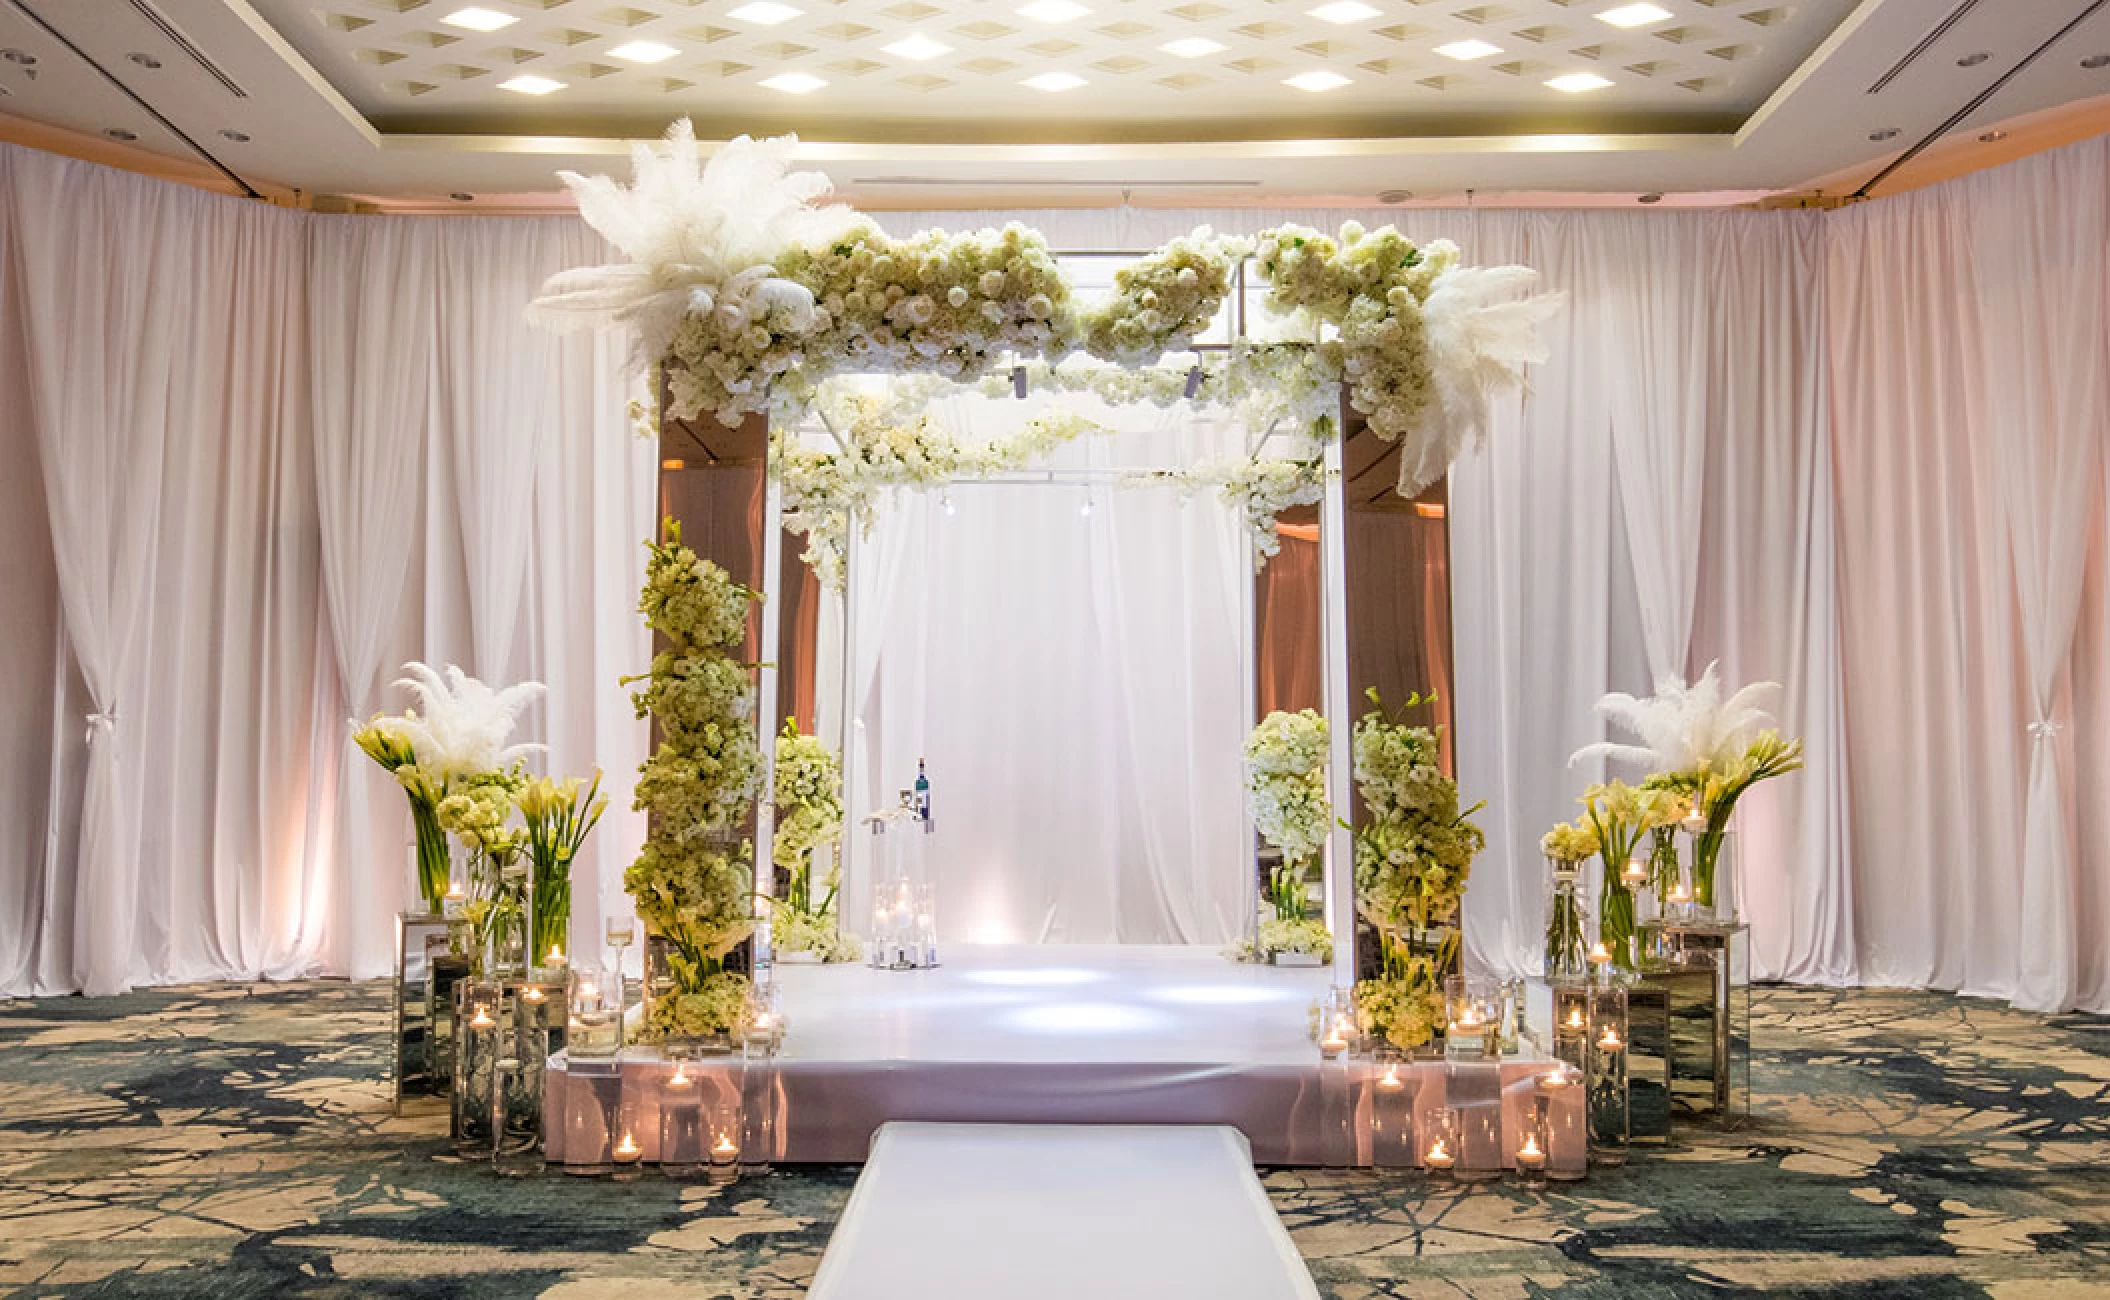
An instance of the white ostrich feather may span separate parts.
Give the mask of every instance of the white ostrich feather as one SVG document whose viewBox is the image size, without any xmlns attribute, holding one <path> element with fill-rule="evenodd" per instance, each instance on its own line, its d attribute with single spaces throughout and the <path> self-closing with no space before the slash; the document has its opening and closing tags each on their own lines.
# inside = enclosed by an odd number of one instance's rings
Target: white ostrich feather
<svg viewBox="0 0 2110 1300">
<path fill-rule="evenodd" d="M 1716 664 L 1711 662 L 1699 679 L 1688 684 L 1669 674 L 1658 679 L 1655 695 L 1642 700 L 1617 691 L 1601 697 L 1596 707 L 1601 716 L 1638 737 L 1640 745 L 1605 742 L 1585 746 L 1571 755 L 1570 764 L 1598 757 L 1641 763 L 1651 774 L 1726 769 L 1740 758 L 1760 732 L 1773 720 L 1769 706 L 1781 690 L 1777 682 L 1750 683 L 1724 698 Z"/>
<path fill-rule="evenodd" d="M 735 138 L 706 160 L 687 118 L 670 125 L 664 140 L 632 146 L 633 178 L 627 186 L 608 177 L 558 173 L 577 199 L 582 217 L 627 257 L 627 262 L 564 271 L 549 278 L 528 310 L 529 319 L 562 331 L 625 324 L 636 332 L 632 363 L 649 367 L 665 353 L 684 315 L 716 312 L 726 327 L 737 328 L 774 310 L 778 327 L 802 333 L 813 325 L 814 301 L 807 288 L 776 276 L 773 261 L 787 248 L 831 241 L 860 219 L 850 207 L 814 205 L 832 188 L 824 173 L 789 171 L 797 137 Z"/>
<path fill-rule="evenodd" d="M 404 664 L 406 676 L 393 683 L 415 694 L 423 711 L 411 710 L 394 724 L 399 734 L 409 740 L 421 766 L 431 767 L 437 777 L 450 778 L 499 770 L 543 746 L 531 743 L 507 744 L 522 711 L 546 690 L 542 683 L 529 681 L 497 690 L 450 664 L 443 675 L 420 661 Z"/>
<path fill-rule="evenodd" d="M 1494 394 L 1521 385 L 1523 365 L 1545 361 L 1549 353 L 1538 328 L 1564 305 L 1565 294 L 1533 294 L 1539 274 L 1529 267 L 1513 266 L 1455 267 L 1438 275 L 1421 310 L 1433 382 L 1429 410 L 1423 418 L 1423 435 L 1406 448 L 1401 458 L 1399 492 L 1411 497 L 1443 474 L 1458 456 L 1484 439 Z"/>
</svg>

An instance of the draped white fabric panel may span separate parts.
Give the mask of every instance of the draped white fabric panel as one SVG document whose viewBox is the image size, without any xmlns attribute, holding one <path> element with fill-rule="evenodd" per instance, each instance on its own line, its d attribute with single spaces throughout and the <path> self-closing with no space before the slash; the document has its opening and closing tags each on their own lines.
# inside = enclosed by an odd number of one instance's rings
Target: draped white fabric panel
<svg viewBox="0 0 2110 1300">
<path fill-rule="evenodd" d="M 1454 472 L 1452 515 L 1460 774 L 1491 835 L 1467 905 L 1469 952 L 1490 967 L 1528 966 L 1538 942 L 1539 834 L 1594 774 L 1564 760 L 1601 731 L 1589 708 L 1604 689 L 1642 690 L 1664 668 L 1784 681 L 1786 725 L 1808 741 L 1809 770 L 1754 794 L 1741 817 L 1757 972 L 1778 978 L 1956 987 L 2040 1006 L 2110 1007 L 2110 578 L 2104 525 L 2108 142 L 2097 140 L 1935 189 L 1834 214 L 1258 211 L 882 214 L 890 230 L 1028 219 L 1062 248 L 1144 247 L 1206 221 L 1226 231 L 1358 219 L 1456 239 L 1476 261 L 1527 260 L 1573 296 L 1530 394 L 1498 412 L 1496 436 Z M 620 810 L 644 739 L 613 680 L 645 655 L 631 605 L 651 509 L 651 450 L 623 438 L 614 344 L 532 339 L 511 310 L 547 269 L 596 259 L 595 240 L 575 222 L 317 218 L 237 203 L 0 147 L 0 454 L 26 468 L 0 486 L 10 636 L 0 651 L 0 697 L 29 719 L 0 751 L 0 990 L 114 988 L 130 981 L 381 968 L 388 914 L 407 883 L 400 800 L 373 772 L 361 818 L 341 732 L 346 715 L 393 703 L 382 686 L 404 657 L 454 659 L 491 676 L 542 675 L 555 689 L 533 723 L 560 771 L 605 766 Z M 612 896 L 640 827 L 616 812 L 583 870 Z M 580 924 L 597 925 L 593 888 L 583 887 Z"/>
<path fill-rule="evenodd" d="M 603 340 L 535 337 L 519 324 L 518 303 L 550 271 L 603 257 L 598 239 L 574 221 L 377 221 L 312 216 L 219 198 L 25 150 L 0 148 L 0 455 L 4 455 L 9 636 L 0 647 L 0 696 L 16 706 L 0 799 L 9 838 L 0 865 L 0 992 L 116 991 L 135 983 L 328 971 L 378 975 L 391 962 L 390 914 L 409 894 L 407 817 L 394 783 L 344 742 L 347 717 L 402 703 L 385 685 L 405 658 L 453 661 L 493 677 L 559 674 L 576 683 L 529 724 L 560 772 L 607 765 L 614 806 L 581 870 L 579 924 L 598 926 L 596 887 L 613 894 L 642 834 L 627 795 L 645 735 L 614 680 L 649 657 L 633 608 L 653 512 L 651 447 L 627 435 L 619 350 Z M 473 632 L 460 610 L 490 611 Z"/>
</svg>

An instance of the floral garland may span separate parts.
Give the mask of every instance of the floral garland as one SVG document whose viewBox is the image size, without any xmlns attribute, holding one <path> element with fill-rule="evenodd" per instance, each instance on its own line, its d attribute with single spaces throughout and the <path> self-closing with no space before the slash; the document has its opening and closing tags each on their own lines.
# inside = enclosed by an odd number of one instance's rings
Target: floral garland
<svg viewBox="0 0 2110 1300">
<path fill-rule="evenodd" d="M 896 240 L 850 209 L 816 205 L 829 186 L 824 175 L 789 171 L 792 139 L 735 139 L 706 161 L 686 119 L 659 146 L 636 149 L 632 185 L 564 173 L 585 218 L 631 260 L 554 276 L 530 310 L 535 319 L 560 327 L 621 323 L 634 326 L 643 360 L 664 364 L 671 416 L 686 420 L 707 412 L 730 426 L 775 406 L 808 404 L 828 376 L 856 372 L 914 372 L 967 382 L 1009 368 L 1022 356 L 1055 360 L 1077 350 L 1133 368 L 1189 345 L 1221 308 L 1236 265 L 1252 251 L 1273 303 L 1335 329 L 1318 349 L 1348 388 L 1348 400 L 1383 438 L 1410 438 L 1399 488 L 1409 495 L 1432 481 L 1486 421 L 1489 393 L 1520 384 L 1523 364 L 1544 358 L 1536 328 L 1559 304 L 1554 296 L 1525 297 L 1536 278 L 1527 268 L 1459 268 L 1455 248 L 1438 242 L 1424 251 L 1389 226 L 1370 233 L 1350 223 L 1337 241 L 1296 225 L 1269 232 L 1250 245 L 1198 230 L 1117 273 L 1115 292 L 1096 308 L 1079 306 L 1043 235 L 1019 225 L 961 233 L 929 231 Z"/>
<path fill-rule="evenodd" d="M 836 755 L 818 737 L 800 733 L 794 719 L 787 719 L 777 741 L 773 796 L 777 814 L 772 840 L 772 861 L 787 874 L 786 888 L 774 907 L 771 941 L 780 952 L 813 952 L 825 961 L 854 960 L 862 954 L 854 935 L 838 934 L 836 903 L 840 874 L 832 858 L 820 882 L 824 892 L 815 900 L 812 854 L 833 845 L 842 835 L 844 811 L 841 790 L 841 768 Z"/>
<path fill-rule="evenodd" d="M 641 766 L 634 806 L 650 815 L 646 843 L 624 878 L 648 934 L 665 942 L 675 992 L 652 1000 L 644 1027 L 646 1038 L 699 1037 L 732 1032 L 745 1024 L 747 977 L 725 969 L 724 958 L 752 932 L 752 842 L 737 835 L 761 786 L 762 762 L 753 724 L 753 695 L 747 667 L 733 657 L 746 638 L 748 612 L 757 595 L 681 543 L 679 521 L 667 519 L 661 542 L 652 545 L 639 609 L 663 646 L 642 682 L 632 697 L 639 716 L 653 716 L 662 744 Z"/>
<path fill-rule="evenodd" d="M 1457 784 L 1440 766 L 1440 735 L 1433 728 L 1408 726 L 1386 711 L 1374 689 L 1368 696 L 1377 707 L 1356 722 L 1353 735 L 1354 775 L 1369 818 L 1355 836 L 1355 887 L 1358 912 L 1378 931 L 1383 958 L 1382 976 L 1358 984 L 1357 999 L 1367 1026 L 1405 1050 L 1419 1046 L 1443 1020 L 1441 976 L 1448 972 L 1458 946 L 1454 925 L 1475 855 L 1485 846 L 1484 834 L 1469 819 L 1477 807 L 1461 810 Z M 1428 701 L 1417 693 L 1405 702 L 1401 714 Z M 1425 937 L 1434 929 L 1446 931 L 1430 951 Z"/>
</svg>

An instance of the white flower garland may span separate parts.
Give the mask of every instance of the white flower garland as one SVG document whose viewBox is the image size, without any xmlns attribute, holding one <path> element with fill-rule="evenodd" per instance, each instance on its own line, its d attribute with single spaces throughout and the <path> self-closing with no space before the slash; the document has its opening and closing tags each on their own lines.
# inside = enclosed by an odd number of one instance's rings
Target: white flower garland
<svg viewBox="0 0 2110 1300">
<path fill-rule="evenodd" d="M 535 318 L 562 328 L 622 322 L 635 328 L 644 359 L 664 365 L 670 417 L 687 420 L 707 412 L 731 427 L 764 410 L 802 410 L 831 375 L 864 372 L 929 374 L 956 381 L 980 380 L 1034 356 L 1055 362 L 1078 349 L 1133 369 L 1190 344 L 1218 312 L 1249 245 L 1198 230 L 1119 271 L 1112 297 L 1095 308 L 1080 308 L 1044 237 L 1020 225 L 962 233 L 927 231 L 898 241 L 853 211 L 818 205 L 827 178 L 788 170 L 793 140 L 734 139 L 707 160 L 685 120 L 660 145 L 636 150 L 632 185 L 565 174 L 586 219 L 632 260 L 559 273 L 530 308 Z M 1267 232 L 1250 246 L 1271 304 L 1332 327 L 1335 336 L 1316 345 L 1312 372 L 1345 383 L 1348 401 L 1382 438 L 1408 440 L 1399 489 L 1409 495 L 1433 480 L 1485 425 L 1490 393 L 1520 384 L 1523 364 L 1544 358 L 1536 328 L 1559 304 L 1558 296 L 1528 296 L 1536 276 L 1526 268 L 1463 268 L 1448 242 L 1420 248 L 1390 226 L 1368 232 L 1350 222 L 1337 240 L 1295 225 Z"/>
</svg>

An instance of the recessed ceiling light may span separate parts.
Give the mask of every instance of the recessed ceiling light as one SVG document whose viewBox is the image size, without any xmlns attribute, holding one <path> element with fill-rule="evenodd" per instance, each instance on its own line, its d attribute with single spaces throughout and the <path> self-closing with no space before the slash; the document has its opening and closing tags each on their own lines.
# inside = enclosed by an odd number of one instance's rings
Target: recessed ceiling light
<svg viewBox="0 0 2110 1300">
<path fill-rule="evenodd" d="M 1024 4 L 1016 11 L 1019 16 L 1035 21 L 1052 24 L 1065 23 L 1085 16 L 1093 12 L 1089 7 L 1069 0 L 1033 0 L 1033 3 Z"/>
<path fill-rule="evenodd" d="M 734 20 L 764 26 L 773 26 L 799 16 L 803 11 L 791 5 L 776 2 L 772 0 L 756 0 L 756 2 L 743 5 L 730 11 L 726 16 Z"/>
<path fill-rule="evenodd" d="M 1359 0 L 1333 0 L 1333 2 L 1321 5 L 1308 11 L 1311 16 L 1333 24 L 1345 25 L 1363 21 L 1379 16 L 1380 10 Z"/>
<path fill-rule="evenodd" d="M 1189 59 L 1203 57 L 1224 51 L 1229 47 L 1210 39 L 1199 37 L 1188 37 L 1169 42 L 1159 47 L 1163 52 L 1171 54 L 1177 57 Z"/>
<path fill-rule="evenodd" d="M 1487 42 L 1475 38 L 1446 44 L 1435 48 L 1437 54 L 1459 61 L 1470 61 L 1501 53 L 1502 48 Z"/>
<path fill-rule="evenodd" d="M 499 84 L 499 88 L 517 93 L 537 96 L 549 94 L 565 88 L 565 83 L 530 74 L 524 74 L 510 79 Z"/>
<path fill-rule="evenodd" d="M 161 60 L 149 54 L 141 52 L 135 52 L 127 55 L 128 61 L 144 69 L 151 70 L 159 70 L 163 65 Z"/>
<path fill-rule="evenodd" d="M 1580 72 L 1566 74 L 1549 79 L 1544 84 L 1549 87 L 1567 93 L 1581 93 L 1608 87 L 1613 84 L 1610 80 L 1593 73 Z"/>
<path fill-rule="evenodd" d="M 656 41 L 632 41 L 627 44 L 618 46 L 607 52 L 610 59 L 620 59 L 626 63 L 663 63 L 682 52 L 669 45 L 663 45 Z"/>
<path fill-rule="evenodd" d="M 1299 74 L 1284 80 L 1284 84 L 1309 92 L 1316 93 L 1326 91 L 1350 84 L 1350 79 L 1328 70 L 1316 70 Z"/>
<path fill-rule="evenodd" d="M 1660 203 L 1665 196 L 1659 192 L 1649 192 L 1637 196 L 1637 201 L 1642 204 L 1649 205 Z"/>
<path fill-rule="evenodd" d="M 518 21 L 518 16 L 481 7 L 468 7 L 446 15 L 440 19 L 442 23 L 477 32 L 493 32 L 509 26 Z"/>
<path fill-rule="evenodd" d="M 2079 65 L 2084 69 L 2095 70 L 2110 66 L 2110 54 L 2096 54 L 2082 58 Z"/>
<path fill-rule="evenodd" d="M 2008 138 L 2009 132 L 2003 129 L 1996 128 L 1980 134 L 1978 138 L 1980 142 L 1989 143 L 1997 143 Z"/>
<path fill-rule="evenodd" d="M 110 128 L 103 131 L 107 138 L 121 142 L 135 142 L 138 138 L 136 133 L 127 129 L 119 128 Z"/>
<path fill-rule="evenodd" d="M 1596 14 L 1601 21 L 1622 28 L 1633 28 L 1667 20 L 1673 16 L 1670 12 L 1653 3 L 1634 3 L 1622 5 Z"/>
<path fill-rule="evenodd" d="M 824 79 L 802 72 L 788 72 L 765 79 L 759 83 L 763 87 L 790 94 L 806 94 L 824 87 L 828 84 Z"/>
<path fill-rule="evenodd" d="M 1051 72 L 1037 75 L 1022 81 L 1024 85 L 1044 92 L 1055 93 L 1071 90 L 1087 84 L 1084 78 L 1065 72 Z"/>
<path fill-rule="evenodd" d="M 909 36 L 883 47 L 883 51 L 901 58 L 918 61 L 928 60 L 952 52 L 952 47 L 918 33 Z"/>
<path fill-rule="evenodd" d="M 223 129 L 218 132 L 220 137 L 234 143 L 249 143 L 252 138 L 249 134 L 235 129 Z"/>
<path fill-rule="evenodd" d="M 1980 65 L 1988 61 L 1992 56 L 1987 52 L 1980 51 L 1967 54 L 1957 59 L 1957 66 L 1966 68 Z"/>
<path fill-rule="evenodd" d="M 1400 189 L 1388 189 L 1377 192 L 1376 197 L 1380 203 L 1390 205 L 1404 202 L 1412 198 L 1411 191 Z"/>
<path fill-rule="evenodd" d="M 1900 129 L 1893 127 L 1885 127 L 1870 132 L 1868 138 L 1872 142 L 1884 142 L 1896 138 L 1900 133 Z"/>
</svg>

